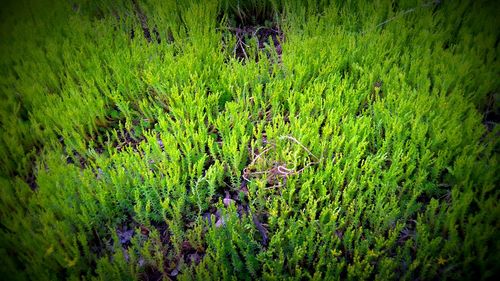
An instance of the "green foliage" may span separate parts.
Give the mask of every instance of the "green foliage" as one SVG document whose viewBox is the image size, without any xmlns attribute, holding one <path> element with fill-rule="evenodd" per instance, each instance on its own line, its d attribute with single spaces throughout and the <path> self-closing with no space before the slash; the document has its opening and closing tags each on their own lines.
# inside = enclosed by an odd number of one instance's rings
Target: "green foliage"
<svg viewBox="0 0 500 281">
<path fill-rule="evenodd" d="M 490 102 L 500 89 L 498 55 L 499 22 L 495 3 L 460 2 L 378 1 L 369 4 L 362 1 L 155 1 L 26 1 L 5 4 L 0 11 L 0 127 L 0 234 L 1 276 L 15 280 L 134 280 L 138 279 L 223 280 L 454 279 L 490 279 L 497 275 L 500 246 L 498 238 L 499 199 L 498 126 L 486 126 L 487 110 L 498 112 L 498 105 Z M 271 43 L 261 50 L 253 37 L 245 45 L 249 59 L 243 61 L 232 54 L 238 39 L 230 30 L 247 26 L 254 28 L 280 28 L 285 33 L 278 48 Z"/>
</svg>

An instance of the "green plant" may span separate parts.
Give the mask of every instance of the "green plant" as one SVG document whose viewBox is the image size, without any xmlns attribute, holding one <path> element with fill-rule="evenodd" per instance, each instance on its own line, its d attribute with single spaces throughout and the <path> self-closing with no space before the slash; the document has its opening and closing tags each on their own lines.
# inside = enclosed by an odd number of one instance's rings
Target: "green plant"
<svg viewBox="0 0 500 281">
<path fill-rule="evenodd" d="M 500 90 L 497 39 L 499 35 L 494 3 L 458 2 L 376 1 L 370 4 L 360 1 L 189 1 L 57 1 L 26 1 L 6 4 L 0 12 L 0 186 L 0 235 L 1 275 L 8 279 L 58 280 L 62 279 L 143 280 L 282 279 L 490 279 L 498 274 L 499 245 L 498 238 L 498 125 L 483 111 L 498 112 L 497 104 L 490 102 Z M 243 43 L 248 60 L 233 55 L 238 39 L 231 28 L 261 28 L 279 27 L 284 37 L 262 49 L 255 35 Z"/>
</svg>

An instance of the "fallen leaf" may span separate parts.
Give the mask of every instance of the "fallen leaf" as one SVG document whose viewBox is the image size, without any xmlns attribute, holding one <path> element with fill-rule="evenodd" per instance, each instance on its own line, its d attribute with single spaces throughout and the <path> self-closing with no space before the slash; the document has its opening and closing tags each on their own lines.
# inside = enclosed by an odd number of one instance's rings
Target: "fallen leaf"
<svg viewBox="0 0 500 281">
<path fill-rule="evenodd" d="M 150 231 L 149 230 L 149 229 L 144 226 L 140 225 L 142 226 L 140 226 L 141 232 L 143 235 L 148 235 Z"/>
<path fill-rule="evenodd" d="M 119 230 L 118 228 L 117 233 L 118 237 L 121 244 L 125 244 L 131 241 L 132 237 L 134 233 L 134 231 L 132 230 L 126 230 L 126 227 L 125 230 Z"/>
<path fill-rule="evenodd" d="M 225 222 L 223 217 L 220 217 L 216 222 L 215 226 L 217 227 L 217 228 L 222 226 L 225 225 Z"/>
<path fill-rule="evenodd" d="M 224 205 L 227 207 L 230 205 L 235 203 L 236 202 L 232 199 L 228 198 L 224 198 L 223 201 Z"/>
<path fill-rule="evenodd" d="M 189 255 L 189 260 L 193 263 L 198 264 L 200 262 L 201 258 L 201 257 L 198 253 L 194 253 Z"/>
<path fill-rule="evenodd" d="M 178 275 L 179 271 L 176 269 L 175 269 L 169 274 L 174 277 Z"/>
</svg>

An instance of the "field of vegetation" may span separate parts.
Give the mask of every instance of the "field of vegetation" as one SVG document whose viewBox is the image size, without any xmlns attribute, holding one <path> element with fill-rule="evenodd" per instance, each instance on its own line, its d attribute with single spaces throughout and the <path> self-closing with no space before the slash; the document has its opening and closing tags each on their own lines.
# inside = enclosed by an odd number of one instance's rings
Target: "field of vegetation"
<svg viewBox="0 0 500 281">
<path fill-rule="evenodd" d="M 437 280 L 490 279 L 500 274 L 499 142 L 500 56 L 500 5 L 494 1 L 446 1 L 210 0 L 126 0 L 104 1 L 79 0 L 2 2 L 0 16 L 0 280 L 354 280 Z"/>
</svg>

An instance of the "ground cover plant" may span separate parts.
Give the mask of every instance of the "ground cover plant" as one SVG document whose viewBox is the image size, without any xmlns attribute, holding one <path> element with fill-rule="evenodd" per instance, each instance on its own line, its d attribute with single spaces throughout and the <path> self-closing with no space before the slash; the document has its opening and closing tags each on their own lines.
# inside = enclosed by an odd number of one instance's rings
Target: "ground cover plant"
<svg viewBox="0 0 500 281">
<path fill-rule="evenodd" d="M 500 8 L 495 1 L 301 1 L 257 0 L 179 1 L 141 0 L 105 1 L 67 0 L 63 1 L 13 1 L 0 7 L 0 186 L 0 277 L 7 280 L 310 280 L 365 280 L 490 279 L 499 274 L 499 208 L 498 129 Z"/>
</svg>

